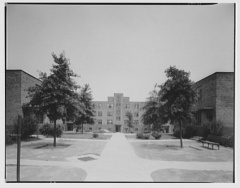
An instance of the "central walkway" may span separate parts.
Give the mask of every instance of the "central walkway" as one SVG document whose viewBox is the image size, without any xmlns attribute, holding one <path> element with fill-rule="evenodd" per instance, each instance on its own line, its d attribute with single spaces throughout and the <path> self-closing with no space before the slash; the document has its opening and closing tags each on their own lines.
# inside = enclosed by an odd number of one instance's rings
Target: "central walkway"
<svg viewBox="0 0 240 188">
<path fill-rule="evenodd" d="M 144 181 L 146 182 L 153 181 L 149 173 L 146 173 L 146 169 L 141 159 L 137 157 L 130 145 L 125 138 L 124 134 L 120 133 L 115 133 L 112 137 L 98 160 L 99 161 L 89 168 L 87 172 L 88 175 L 85 181 L 139 181 Z"/>
</svg>

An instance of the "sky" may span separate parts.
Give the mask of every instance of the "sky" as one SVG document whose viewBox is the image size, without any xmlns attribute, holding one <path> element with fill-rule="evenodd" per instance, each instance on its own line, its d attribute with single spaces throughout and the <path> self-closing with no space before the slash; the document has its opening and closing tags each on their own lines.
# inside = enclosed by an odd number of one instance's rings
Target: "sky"
<svg viewBox="0 0 240 188">
<path fill-rule="evenodd" d="M 39 71 L 49 73 L 53 63 L 52 52 L 59 54 L 64 51 L 71 64 L 70 68 L 81 77 L 76 79 L 79 85 L 89 84 L 95 101 L 106 101 L 108 96 L 113 96 L 114 93 L 122 93 L 132 101 L 145 101 L 156 84 L 163 84 L 167 79 L 164 71 L 171 66 L 190 72 L 190 80 L 196 82 L 215 72 L 234 72 L 234 4 L 223 4 L 199 6 L 189 5 L 113 5 L 12 5 L 7 4 L 7 34 L 7 60 L 6 69 L 21 69 L 38 78 Z"/>
</svg>

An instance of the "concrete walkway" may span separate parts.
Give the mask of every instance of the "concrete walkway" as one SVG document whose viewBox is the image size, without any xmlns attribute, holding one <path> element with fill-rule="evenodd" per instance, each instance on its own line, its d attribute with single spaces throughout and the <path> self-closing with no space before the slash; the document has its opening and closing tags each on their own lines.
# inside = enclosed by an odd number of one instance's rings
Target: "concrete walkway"
<svg viewBox="0 0 240 188">
<path fill-rule="evenodd" d="M 153 181 L 149 173 L 146 173 L 146 168 L 145 164 L 143 164 L 141 159 L 136 155 L 130 145 L 127 141 L 124 135 L 125 134 L 117 133 L 112 136 L 112 137 L 107 145 L 103 151 L 97 163 L 93 166 L 87 171 L 88 175 L 85 181 L 142 181 L 146 182 Z"/>
<path fill-rule="evenodd" d="M 214 170 L 233 171 L 233 161 L 225 162 L 210 162 L 188 161 L 170 161 L 150 160 L 141 158 L 136 155 L 132 147 L 125 137 L 123 133 L 115 133 L 108 142 L 101 154 L 101 156 L 91 156 L 97 160 L 85 161 L 78 160 L 79 156 L 66 157 L 67 161 L 46 161 L 30 159 L 21 159 L 21 165 L 27 165 L 31 172 L 31 166 L 37 166 L 48 169 L 48 166 L 55 166 L 63 168 L 61 171 L 70 167 L 82 169 L 87 172 L 87 176 L 85 181 L 92 182 L 154 182 L 150 175 L 155 171 L 161 169 L 178 169 L 201 170 Z M 12 159 L 7 159 L 6 162 L 8 164 L 16 164 L 16 160 Z M 71 179 L 71 173 L 69 173 L 66 178 L 70 181 L 78 181 L 75 176 L 75 179 Z M 34 174 L 33 177 L 28 176 L 34 181 Z M 40 178 L 37 180 L 44 181 L 45 180 Z"/>
</svg>

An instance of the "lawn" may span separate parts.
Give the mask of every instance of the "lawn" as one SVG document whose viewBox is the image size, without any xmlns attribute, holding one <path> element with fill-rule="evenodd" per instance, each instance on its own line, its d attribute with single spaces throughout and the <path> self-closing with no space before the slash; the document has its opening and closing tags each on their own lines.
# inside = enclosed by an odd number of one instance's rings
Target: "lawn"
<svg viewBox="0 0 240 188">
<path fill-rule="evenodd" d="M 101 155 L 101 153 L 106 145 L 108 141 L 106 140 L 97 141 L 95 140 L 82 140 L 78 139 L 66 140 L 60 138 L 60 139 L 57 140 L 57 145 L 54 149 L 53 144 L 53 139 L 47 139 L 31 142 L 22 143 L 21 150 L 21 159 L 43 160 L 50 161 L 68 161 L 67 157 L 82 156 L 80 155 L 90 154 Z M 16 159 L 17 147 L 16 143 L 12 145 L 6 147 L 6 159 Z"/>
<path fill-rule="evenodd" d="M 93 135 L 93 133 L 82 133 L 84 134 L 80 133 L 63 133 L 61 136 L 61 138 L 79 139 L 88 139 L 99 140 L 97 139 L 104 140 L 109 140 L 112 136 L 113 135 L 109 135 L 102 133 L 98 133 L 99 137 L 98 138 L 94 138 Z"/>
<path fill-rule="evenodd" d="M 151 175 L 152 179 L 153 177 L 154 182 L 204 182 L 223 183 L 233 183 L 233 172 L 231 171 L 227 171 L 213 170 L 209 171 L 205 170 L 195 170 L 177 169 L 163 169 L 155 171 Z"/>
<path fill-rule="evenodd" d="M 193 140 L 189 140 L 183 141 L 184 148 L 179 148 L 180 144 L 179 140 L 161 140 L 157 142 L 155 141 L 141 141 L 143 142 L 129 141 L 129 142 L 137 155 L 141 158 L 153 160 L 172 161 L 188 161 L 211 162 L 220 162 L 233 161 L 233 149 L 220 146 L 220 150 L 215 149 L 215 150 L 210 149 L 203 147 L 202 148 L 202 144 L 198 142 Z"/>
</svg>

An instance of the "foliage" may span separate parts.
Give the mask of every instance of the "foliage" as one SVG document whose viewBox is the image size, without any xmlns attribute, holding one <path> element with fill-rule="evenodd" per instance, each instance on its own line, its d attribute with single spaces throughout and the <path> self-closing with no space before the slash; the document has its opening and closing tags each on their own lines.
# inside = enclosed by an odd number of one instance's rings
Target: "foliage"
<svg viewBox="0 0 240 188">
<path fill-rule="evenodd" d="M 127 120 L 126 118 L 127 126 L 130 128 L 127 130 L 131 131 L 131 129 L 133 126 L 133 114 L 129 111 L 127 111 L 126 114 Z"/>
<path fill-rule="evenodd" d="M 76 118 L 75 119 L 75 123 L 78 127 L 78 125 L 82 125 L 82 134 L 83 132 L 83 124 L 93 124 L 94 122 L 94 111 L 92 103 L 92 95 L 90 87 L 87 83 L 81 90 L 81 92 L 77 94 L 77 99 L 82 106 L 83 111 L 78 111 L 78 114 Z"/>
<path fill-rule="evenodd" d="M 136 138 L 141 139 L 143 138 L 143 133 L 137 133 Z"/>
<path fill-rule="evenodd" d="M 23 139 L 24 140 L 28 138 L 32 135 L 36 133 L 38 128 L 37 120 L 34 118 L 30 116 L 28 116 L 23 118 L 22 117 L 21 128 L 21 139 Z M 13 133 L 16 134 L 18 133 L 18 123 L 16 120 L 14 123 L 14 129 Z"/>
<path fill-rule="evenodd" d="M 234 145 L 234 138 L 233 134 L 232 136 L 220 136 L 212 135 L 208 135 L 207 140 L 209 141 L 216 142 L 222 145 L 223 146 L 228 147 L 232 147 L 233 149 Z"/>
<path fill-rule="evenodd" d="M 181 147 L 183 147 L 182 140 L 182 127 L 184 124 L 192 122 L 194 120 L 194 116 L 193 114 L 194 110 L 194 106 L 197 100 L 197 94 L 192 87 L 193 83 L 189 78 L 190 74 L 190 73 L 177 69 L 174 65 L 174 67 L 169 66 L 171 67 L 165 71 L 166 75 L 168 79 L 167 80 L 164 84 L 160 86 L 160 89 L 159 96 L 163 104 L 164 118 L 166 124 L 169 119 L 170 123 L 174 125 L 178 125 L 180 129 L 180 143 Z"/>
<path fill-rule="evenodd" d="M 150 133 L 137 133 L 136 138 L 141 139 L 149 139 L 150 137 Z"/>
<path fill-rule="evenodd" d="M 161 133 L 156 131 L 152 133 L 152 136 L 156 139 L 160 139 L 161 137 Z"/>
<path fill-rule="evenodd" d="M 54 135 L 54 127 L 50 124 L 46 123 L 48 124 L 44 124 L 43 127 L 40 128 L 39 131 L 41 134 L 48 137 L 49 136 L 53 137 Z M 56 129 L 56 137 L 61 137 L 62 133 L 62 130 L 60 126 L 59 125 Z"/>
<path fill-rule="evenodd" d="M 52 65 L 51 73 L 48 77 L 46 73 L 40 73 L 40 79 L 42 80 L 42 84 L 39 86 L 30 87 L 28 90 L 30 99 L 31 98 L 30 102 L 24 105 L 26 107 L 32 107 L 39 110 L 41 112 L 47 113 L 47 115 L 50 119 L 54 121 L 54 131 L 56 128 L 56 120 L 59 119 L 73 118 L 76 117 L 77 113 L 82 110 L 82 106 L 76 98 L 76 91 L 79 87 L 72 78 L 77 76 L 70 68 L 70 64 L 69 59 L 65 58 L 65 54 L 63 51 L 58 58 L 53 52 L 52 56 L 55 64 Z M 54 148 L 56 145 L 56 136 L 54 136 Z"/>
<path fill-rule="evenodd" d="M 154 131 L 159 130 L 161 129 L 163 120 L 162 118 L 164 117 L 163 114 L 162 104 L 158 95 L 158 93 L 157 88 L 156 90 L 157 85 L 155 85 L 154 89 L 151 93 L 150 91 L 150 95 L 147 99 L 147 100 L 146 104 L 143 106 L 142 110 L 144 110 L 144 112 L 142 116 L 141 121 L 142 121 L 144 125 L 152 125 L 152 128 Z"/>
<path fill-rule="evenodd" d="M 211 134 L 212 135 L 218 136 L 222 136 L 223 134 L 223 124 L 224 126 L 223 121 L 222 123 L 219 119 L 218 121 L 214 121 L 205 123 L 201 126 L 201 136 L 206 138 L 207 137 Z"/>
<path fill-rule="evenodd" d="M 97 133 L 93 133 L 93 137 L 96 138 L 100 137 L 99 136 L 99 134 Z"/>
<path fill-rule="evenodd" d="M 188 138 L 187 139 L 191 138 L 196 135 L 197 127 L 195 125 L 191 124 L 190 124 L 186 126 L 185 129 L 184 134 L 184 138 Z"/>
</svg>

